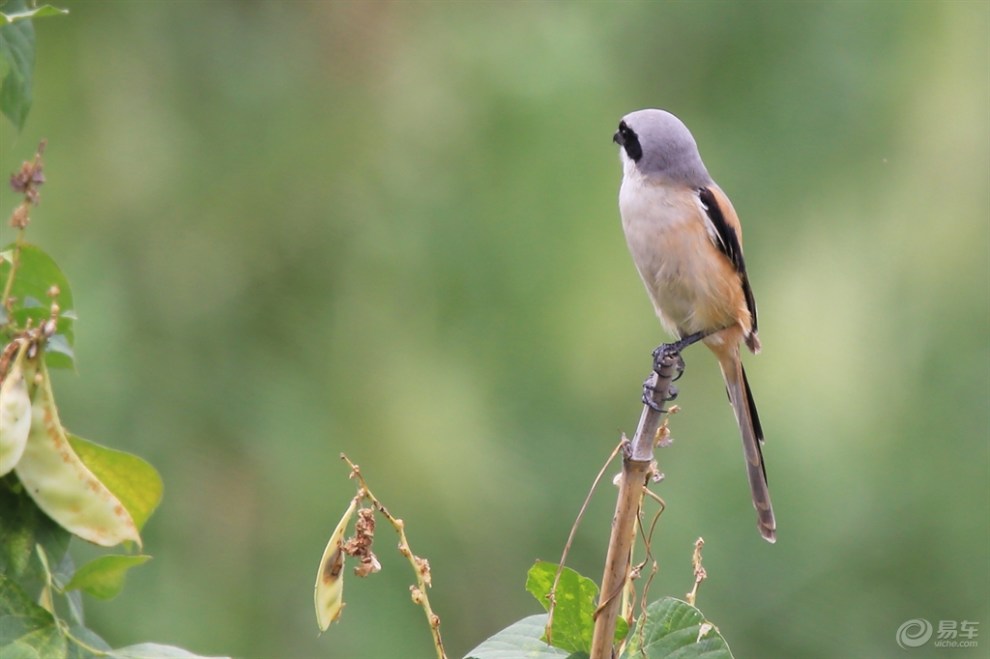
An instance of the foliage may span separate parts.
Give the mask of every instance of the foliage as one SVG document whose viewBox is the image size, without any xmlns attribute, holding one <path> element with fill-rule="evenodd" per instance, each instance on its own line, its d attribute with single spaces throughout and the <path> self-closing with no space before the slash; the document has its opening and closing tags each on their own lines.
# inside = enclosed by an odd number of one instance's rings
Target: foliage
<svg viewBox="0 0 990 659">
<path fill-rule="evenodd" d="M 23 128 L 32 100 L 32 84 L 35 59 L 35 35 L 31 19 L 62 15 L 68 11 L 48 5 L 28 9 L 25 0 L 10 0 L 0 6 L 0 59 L 7 71 L 0 86 L 0 111 L 19 128 Z"/>
<path fill-rule="evenodd" d="M 549 612 L 553 603 L 552 622 L 543 639 L 555 647 L 571 652 L 588 651 L 591 646 L 594 616 L 598 601 L 599 588 L 595 582 L 566 567 L 562 568 L 558 581 L 557 577 L 557 565 L 542 561 L 536 563 L 527 573 L 526 588 Z M 628 628 L 625 620 L 620 618 L 616 630 L 616 642 L 620 642 L 625 638 Z"/>
<path fill-rule="evenodd" d="M 468 659 L 514 659 L 518 657 L 561 657 L 586 658 L 591 653 L 596 614 L 600 611 L 599 589 L 595 582 L 566 567 L 539 560 L 528 572 L 525 589 L 549 612 L 546 616 L 530 616 L 507 627 L 479 645 L 467 655 Z M 439 632 L 439 619 L 431 609 L 427 592 L 433 583 L 428 561 L 413 554 L 406 539 L 403 522 L 393 516 L 371 492 L 357 465 L 341 455 L 351 468 L 351 477 L 358 482 L 358 490 L 331 534 L 318 568 L 314 597 L 317 621 L 321 633 L 340 617 L 344 606 L 343 595 L 344 568 L 347 560 L 360 560 L 353 572 L 361 578 L 380 571 L 381 565 L 372 550 L 376 513 L 386 517 L 400 536 L 399 551 L 409 559 L 417 578 L 417 584 L 410 587 L 413 601 L 423 607 L 430 625 L 438 659 L 447 658 Z M 718 629 L 693 606 L 698 587 L 707 574 L 701 563 L 701 548 L 704 543 L 700 538 L 696 541 L 694 557 L 695 585 L 688 597 L 692 604 L 667 596 L 643 608 L 632 636 L 625 616 L 617 619 L 614 642 L 623 658 L 665 659 L 669 657 L 719 659 L 731 659 L 732 655 Z M 358 519 L 353 537 L 344 539 L 356 512 Z M 368 500 L 372 506 L 359 509 L 362 500 Z M 644 598 L 651 578 L 642 589 Z M 631 620 L 631 610 L 625 614 Z"/>
<path fill-rule="evenodd" d="M 0 361 L 0 478 L 0 610 L 5 615 L 0 623 L 0 648 L 13 653 L 34 652 L 41 656 L 143 656 L 181 656 L 175 648 L 147 644 L 114 650 L 83 624 L 82 600 L 71 595 L 76 589 L 105 600 L 121 592 L 126 571 L 149 560 L 150 556 L 137 554 L 99 556 L 76 570 L 66 551 L 73 535 L 102 546 L 141 546 L 139 532 L 161 499 L 162 482 L 154 468 L 136 456 L 105 447 L 67 433 L 59 418 L 46 361 L 53 341 L 62 349 L 57 353 L 71 364 L 73 336 L 70 322 L 61 322 L 61 305 L 71 300 L 68 282 L 53 260 L 39 248 L 19 239 L 3 249 L 0 279 L 3 283 L 5 319 L 0 331 L 4 347 Z M 37 312 L 46 296 L 52 300 L 44 315 Z"/>
<path fill-rule="evenodd" d="M 594 582 L 564 567 L 565 578 L 561 578 L 553 595 L 559 606 L 553 614 L 551 639 L 546 639 L 547 615 L 530 616 L 511 625 L 485 641 L 467 654 L 469 659 L 513 659 L 519 657 L 587 657 L 590 646 L 597 587 Z M 679 659 L 731 659 L 732 655 L 717 628 L 708 621 L 698 609 L 688 603 L 672 597 L 664 597 L 650 604 L 643 613 L 619 656 L 624 659 L 666 659 L 675 657 Z M 548 606 L 548 596 L 558 566 L 539 561 L 530 571 L 526 587 L 544 606 Z M 627 630 L 623 624 L 617 630 L 617 641 L 621 641 Z"/>
<path fill-rule="evenodd" d="M 67 432 L 60 419 L 48 368 L 74 367 L 74 305 L 69 281 L 51 255 L 24 240 L 32 208 L 38 204 L 43 183 L 43 142 L 36 156 L 11 177 L 11 188 L 24 198 L 11 215 L 10 226 L 17 231 L 16 240 L 0 249 L 0 482 L 0 652 L 3 656 L 152 658 L 196 656 L 176 647 L 147 643 L 114 649 L 85 625 L 80 591 L 101 599 L 113 598 L 122 590 L 126 571 L 151 559 L 134 551 L 142 546 L 139 532 L 162 499 L 162 482 L 156 470 L 139 457 L 90 442 Z M 21 2 L 8 2 L 0 15 L 0 52 L 9 68 L 0 91 L 0 110 L 21 128 L 30 106 L 35 37 L 30 19 L 65 13 L 49 6 L 27 10 Z M 68 549 L 72 535 L 104 547 L 124 545 L 125 555 L 101 555 L 76 569 Z"/>
</svg>

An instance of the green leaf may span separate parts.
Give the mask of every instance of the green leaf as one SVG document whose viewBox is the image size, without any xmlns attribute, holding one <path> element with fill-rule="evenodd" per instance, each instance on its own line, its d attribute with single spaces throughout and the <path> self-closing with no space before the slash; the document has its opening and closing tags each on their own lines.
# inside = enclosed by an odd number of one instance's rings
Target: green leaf
<svg viewBox="0 0 990 659">
<path fill-rule="evenodd" d="M 59 648 L 52 646 L 53 641 L 60 637 L 55 620 L 51 613 L 34 603 L 22 589 L 5 574 L 0 574 L 0 648 L 3 648 L 3 656 L 21 656 L 23 652 L 34 650 L 34 656 L 64 656 L 64 640 L 60 652 L 50 652 Z"/>
<path fill-rule="evenodd" d="M 161 501 L 163 490 L 163 485 L 160 475 L 148 462 L 135 455 L 106 447 L 67 433 L 67 438 L 72 448 L 97 479 L 124 505 L 139 531 Z"/>
<path fill-rule="evenodd" d="M 20 131 L 24 124 L 32 102 L 32 82 L 35 57 L 35 36 L 31 19 L 68 14 L 67 10 L 57 8 L 49 5 L 28 9 L 24 0 L 12 0 L 4 5 L 4 12 L 0 13 L 0 57 L 6 64 L 7 72 L 0 86 L 0 110 Z"/>
<path fill-rule="evenodd" d="M 35 34 L 31 20 L 17 20 L 15 23 L 5 19 L 0 26 L 0 55 L 8 64 L 8 71 L 0 86 L 0 110 L 19 130 L 23 128 L 32 100 L 32 81 L 35 58 Z M 26 5 L 23 0 L 12 0 L 4 6 L 8 16 L 18 16 L 26 11 Z"/>
<path fill-rule="evenodd" d="M 573 570 L 565 567 L 558 582 L 554 598 L 556 602 L 550 634 L 550 641 L 553 646 L 572 652 L 586 652 L 590 650 L 594 624 L 593 616 L 597 606 L 598 587 L 596 583 Z M 528 571 L 526 589 L 549 611 L 550 601 L 548 597 L 555 578 L 558 566 L 552 563 L 539 561 Z M 616 641 L 620 641 L 626 636 L 628 625 L 625 620 L 620 618 L 617 622 L 615 637 Z"/>
<path fill-rule="evenodd" d="M 652 603 L 648 606 L 645 618 L 640 620 L 623 655 L 624 659 L 638 659 L 644 657 L 651 659 L 732 659 L 732 654 L 717 628 L 705 619 L 704 615 L 696 608 L 681 600 L 671 597 L 666 597 Z"/>
<path fill-rule="evenodd" d="M 180 648 L 152 643 L 143 643 L 110 651 L 106 656 L 112 659 L 230 659 L 228 658 L 212 658 L 194 654 Z"/>
<path fill-rule="evenodd" d="M 37 8 L 14 12 L 0 13 L 0 26 L 28 19 L 65 15 L 70 12 L 66 9 L 57 8 L 51 5 L 44 5 Z M 16 4 L 11 1 L 10 5 Z"/>
<path fill-rule="evenodd" d="M 593 617 L 598 589 L 596 584 L 573 570 L 565 567 L 562 572 L 554 596 L 556 603 L 553 616 L 549 640 L 553 646 L 572 652 L 590 650 L 594 624 Z M 547 596 L 551 590 L 558 566 L 547 562 L 537 562 L 527 573 L 526 589 L 549 611 L 550 602 Z"/>
<path fill-rule="evenodd" d="M 54 285 L 60 291 L 56 299 L 60 312 L 55 334 L 46 349 L 46 363 L 53 368 L 64 368 L 73 366 L 72 348 L 74 341 L 74 324 L 73 297 L 68 280 L 53 259 L 39 247 L 24 243 L 19 249 L 12 244 L 2 249 L 3 259 L 0 263 L 0 288 L 7 282 L 12 266 L 11 261 L 17 249 L 18 266 L 14 274 L 15 279 L 10 293 L 16 300 L 12 315 L 13 322 L 20 327 L 24 327 L 29 319 L 35 327 L 49 319 L 51 302 L 48 293 Z"/>
<path fill-rule="evenodd" d="M 46 364 L 52 368 L 60 368 L 71 369 L 75 362 L 75 353 L 67 338 L 64 334 L 54 334 L 48 341 L 45 347 L 45 354 Z"/>
<path fill-rule="evenodd" d="M 522 658 L 533 659 L 562 659 L 571 656 L 568 652 L 548 645 L 541 638 L 544 632 L 547 614 L 537 614 L 520 620 L 497 633 L 466 654 L 468 659 L 518 659 Z"/>
<path fill-rule="evenodd" d="M 18 581 L 23 586 L 29 588 L 39 587 L 48 581 L 34 547 L 40 545 L 53 562 L 60 561 L 65 554 L 71 537 L 70 533 L 38 508 L 33 500 L 20 485 L 14 475 L 9 475 L 0 481 L 0 573 Z"/>
<path fill-rule="evenodd" d="M 47 628 L 33 631 L 23 635 L 2 648 L 4 659 L 34 659 L 54 657 L 69 657 L 67 640 L 56 627 L 52 626 Z M 4 621 L 0 619 L 0 626 Z"/>
<path fill-rule="evenodd" d="M 131 568 L 146 562 L 152 557 L 146 555 L 105 555 L 97 558 L 79 568 L 65 586 L 66 590 L 80 589 L 93 596 L 105 600 L 113 598 L 122 590 L 126 573 Z"/>
<path fill-rule="evenodd" d="M 68 626 L 71 637 L 66 659 L 99 659 L 104 656 L 103 652 L 108 652 L 112 649 L 107 642 L 91 630 L 78 624 Z M 96 653 L 92 652 L 91 649 L 101 651 Z"/>
</svg>

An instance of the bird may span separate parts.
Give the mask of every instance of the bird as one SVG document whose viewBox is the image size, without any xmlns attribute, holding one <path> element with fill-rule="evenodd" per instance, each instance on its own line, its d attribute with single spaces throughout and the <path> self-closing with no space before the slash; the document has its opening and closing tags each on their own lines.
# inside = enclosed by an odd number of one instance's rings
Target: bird
<svg viewBox="0 0 990 659">
<path fill-rule="evenodd" d="M 740 355 L 742 343 L 754 354 L 760 351 L 756 305 L 743 257 L 741 224 L 731 202 L 706 169 L 694 137 L 682 121 L 666 110 L 642 109 L 623 116 L 612 139 L 618 145 L 623 174 L 619 194 L 619 209 L 627 246 L 663 327 L 678 340 L 678 350 L 700 339 L 717 358 L 741 436 L 753 505 L 757 513 L 757 526 L 763 538 L 772 543 L 776 541 L 776 526 L 762 453 L 763 431 Z"/>
</svg>

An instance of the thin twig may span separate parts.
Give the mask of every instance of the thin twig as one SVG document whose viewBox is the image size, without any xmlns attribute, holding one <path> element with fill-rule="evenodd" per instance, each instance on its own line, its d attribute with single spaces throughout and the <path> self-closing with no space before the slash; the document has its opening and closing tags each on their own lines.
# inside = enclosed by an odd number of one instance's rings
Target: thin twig
<svg viewBox="0 0 990 659">
<path fill-rule="evenodd" d="M 690 605 L 694 606 L 696 601 L 697 593 L 699 586 L 707 577 L 707 573 L 702 564 L 702 560 L 701 551 L 704 545 L 704 539 L 700 537 L 695 541 L 694 550 L 692 556 L 692 561 L 694 576 L 694 584 L 691 591 L 686 594 L 686 600 Z"/>
<path fill-rule="evenodd" d="M 15 278 L 20 262 L 20 250 L 23 243 L 23 239 L 24 229 L 18 230 L 18 232 L 15 243 L 10 255 L 9 260 L 11 267 L 4 285 L 3 291 L 0 295 L 0 304 L 9 311 L 8 306 Z M 0 257 L 1 261 L 5 257 Z"/>
<path fill-rule="evenodd" d="M 643 585 L 639 594 L 640 614 L 645 621 L 648 603 L 648 594 L 653 581 L 659 569 L 657 560 L 653 556 L 652 548 L 653 536 L 661 516 L 667 507 L 664 500 L 648 488 L 644 488 L 644 494 L 658 503 L 659 508 L 653 517 L 648 531 L 643 531 L 644 527 L 642 520 L 642 509 L 640 513 L 639 526 L 641 530 L 646 556 L 638 567 L 639 573 L 646 564 L 650 562 L 650 572 Z M 642 649 L 644 644 L 643 639 L 645 632 L 645 625 L 641 625 L 638 630 L 639 638 L 637 646 Z M 624 642 L 623 646 L 629 643 L 632 635 L 633 624 L 631 619 L 629 621 L 630 633 Z M 631 611 L 627 614 L 631 618 Z"/>
<path fill-rule="evenodd" d="M 562 553 L 551 589 L 547 595 L 549 602 L 548 616 L 545 628 L 546 639 L 548 644 L 552 643 L 552 623 L 556 605 L 556 589 L 562 574 L 566 561 L 567 556 L 571 547 L 578 528 L 593 495 L 606 471 L 623 447 L 628 443 L 627 439 L 623 436 L 602 467 L 595 478 L 572 526 Z"/>
<path fill-rule="evenodd" d="M 42 156 L 46 146 L 46 140 L 41 140 L 33 160 L 23 162 L 19 171 L 10 177 L 10 185 L 14 192 L 23 195 L 23 201 L 16 207 L 11 216 L 9 223 L 11 227 L 18 231 L 10 260 L 11 267 L 0 298 L 0 303 L 6 308 L 9 302 L 16 273 L 20 264 L 20 250 L 24 243 L 24 233 L 29 221 L 30 207 L 39 205 L 40 197 L 39 188 L 45 181 Z"/>
<path fill-rule="evenodd" d="M 409 561 L 416 575 L 417 584 L 409 587 L 414 602 L 422 607 L 427 617 L 438 659 L 447 659 L 439 629 L 440 625 L 440 618 L 433 611 L 429 601 L 427 591 L 431 585 L 431 573 L 429 563 L 426 559 L 416 556 L 411 550 L 404 532 L 404 522 L 391 514 L 380 501 L 375 497 L 361 474 L 359 466 L 350 461 L 346 455 L 341 453 L 341 459 L 345 461 L 351 469 L 351 477 L 357 479 L 361 488 L 364 492 L 365 496 L 393 527 L 399 536 L 399 550 Z"/>
</svg>

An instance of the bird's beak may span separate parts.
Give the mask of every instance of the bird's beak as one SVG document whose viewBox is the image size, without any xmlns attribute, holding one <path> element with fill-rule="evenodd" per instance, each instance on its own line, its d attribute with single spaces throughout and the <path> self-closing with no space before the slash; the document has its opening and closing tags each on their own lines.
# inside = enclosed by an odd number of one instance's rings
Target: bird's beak
<svg viewBox="0 0 990 659">
<path fill-rule="evenodd" d="M 621 146 L 625 145 L 624 144 L 624 141 L 619 131 L 616 131 L 613 136 L 612 141 L 617 144 Z"/>
</svg>

